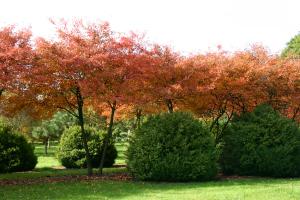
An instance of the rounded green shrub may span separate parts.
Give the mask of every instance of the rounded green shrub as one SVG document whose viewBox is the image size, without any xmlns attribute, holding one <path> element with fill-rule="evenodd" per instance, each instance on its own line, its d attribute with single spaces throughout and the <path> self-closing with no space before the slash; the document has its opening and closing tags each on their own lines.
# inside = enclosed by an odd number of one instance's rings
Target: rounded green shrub
<svg viewBox="0 0 300 200">
<path fill-rule="evenodd" d="M 14 133 L 10 127 L 4 123 L 0 121 L 0 173 L 26 171 L 34 169 L 37 163 L 37 158 L 34 153 L 34 147 L 28 143 L 24 136 Z"/>
<path fill-rule="evenodd" d="M 61 164 L 67 168 L 85 168 L 87 164 L 86 161 L 85 152 L 82 140 L 80 126 L 72 126 L 64 131 L 60 140 L 59 146 L 57 154 Z M 86 132 L 88 139 L 88 145 L 91 156 L 92 167 L 99 167 L 102 152 L 105 133 L 90 127 L 86 127 Z M 117 156 L 117 151 L 112 141 L 108 146 L 104 163 L 104 167 L 111 167 L 114 163 Z"/>
<path fill-rule="evenodd" d="M 172 113 L 167 113 L 149 117 L 149 118 L 133 135 L 130 139 L 127 154 L 127 165 L 129 170 L 135 178 L 142 180 L 167 181 L 184 181 L 207 180 L 212 179 L 217 173 L 216 163 L 217 157 L 214 141 L 208 130 L 201 122 L 194 118 L 191 114 L 179 112 Z"/>
<path fill-rule="evenodd" d="M 300 132 L 297 124 L 293 121 L 282 116 L 270 106 L 264 104 L 257 107 L 253 112 L 242 114 L 234 118 L 230 126 L 225 130 L 222 150 L 220 158 L 220 163 L 224 173 L 229 174 L 262 176 L 279 177 L 296 177 L 300 175 Z"/>
</svg>

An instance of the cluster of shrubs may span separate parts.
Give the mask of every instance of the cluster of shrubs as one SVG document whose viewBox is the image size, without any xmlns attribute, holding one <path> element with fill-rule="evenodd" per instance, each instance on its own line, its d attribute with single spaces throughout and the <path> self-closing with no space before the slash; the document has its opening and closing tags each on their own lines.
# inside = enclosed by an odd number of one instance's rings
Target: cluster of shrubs
<svg viewBox="0 0 300 200">
<path fill-rule="evenodd" d="M 281 115 L 270 106 L 262 104 L 251 112 L 236 115 L 224 132 L 220 144 L 216 145 L 214 137 L 205 124 L 188 113 L 181 112 L 167 113 L 151 116 L 130 136 L 127 154 L 127 167 L 132 176 L 140 180 L 165 181 L 195 181 L 210 180 L 215 178 L 219 170 L 226 175 L 243 175 L 277 177 L 300 177 L 300 130 L 296 122 Z M 11 128 L 0 121 L 0 173 L 8 172 L 32 170 L 37 162 L 37 158 L 34 154 L 32 145 L 28 144 L 25 138 L 13 132 Z M 72 126 L 63 132 L 59 146 L 58 157 L 63 166 L 67 168 L 85 168 L 87 164 L 79 126 Z M 88 127 L 86 130 L 93 168 L 98 167 L 103 149 L 104 132 Z M 112 141 L 108 147 L 104 166 L 109 167 L 113 165 L 117 155 L 117 151 Z"/>
<path fill-rule="evenodd" d="M 4 122 L 0 120 L 0 173 L 12 172 L 25 171 L 32 170 L 37 163 L 37 158 L 34 153 L 34 147 L 30 144 L 27 141 L 23 136 L 19 134 L 14 132 L 11 127 Z"/>
<path fill-rule="evenodd" d="M 64 131 L 61 137 L 58 149 L 58 157 L 62 165 L 68 168 L 85 168 L 87 164 L 85 154 L 83 143 L 81 137 L 81 131 L 79 126 L 72 126 Z M 86 132 L 88 140 L 88 145 L 91 156 L 92 167 L 99 167 L 102 153 L 105 134 L 104 132 L 91 127 L 87 127 Z M 117 151 L 113 142 L 108 145 L 104 162 L 104 167 L 111 167 L 114 163 L 117 156 Z"/>
<path fill-rule="evenodd" d="M 300 176 L 300 131 L 297 124 L 292 120 L 282 116 L 270 106 L 266 105 L 260 105 L 253 112 L 243 114 L 234 118 L 230 126 L 225 131 L 223 139 L 223 146 L 220 158 L 220 164 L 224 173 L 227 174 L 249 175 L 258 176 L 281 177 L 296 177 Z"/>
<path fill-rule="evenodd" d="M 28 143 L 25 137 L 13 131 L 11 127 L 6 123 L 0 120 L 0 173 L 27 171 L 34 169 L 37 163 L 37 157 L 34 153 L 34 146 Z M 85 168 L 87 164 L 86 161 L 85 153 L 81 137 L 80 126 L 72 126 L 64 131 L 61 137 L 57 154 L 58 158 L 63 166 L 67 168 Z M 88 136 L 88 144 L 91 156 L 92 166 L 95 167 L 99 167 L 103 148 L 105 133 L 94 128 L 87 127 L 86 132 Z M 111 167 L 114 163 L 117 156 L 117 151 L 112 141 L 107 147 L 106 156 L 104 162 L 104 167 Z"/>
<path fill-rule="evenodd" d="M 222 173 L 230 175 L 244 175 L 278 177 L 300 177 L 300 131 L 296 122 L 281 115 L 270 106 L 264 104 L 257 107 L 253 112 L 245 113 L 235 117 L 225 131 L 220 144 L 217 149 L 212 135 L 200 121 L 195 119 L 189 114 L 177 112 L 170 114 L 163 114 L 150 117 L 135 133 L 129 141 L 129 147 L 127 155 L 127 161 L 128 169 L 135 178 L 142 180 L 167 181 L 184 181 L 207 180 L 214 178 L 217 173 L 217 168 L 220 168 Z"/>
</svg>

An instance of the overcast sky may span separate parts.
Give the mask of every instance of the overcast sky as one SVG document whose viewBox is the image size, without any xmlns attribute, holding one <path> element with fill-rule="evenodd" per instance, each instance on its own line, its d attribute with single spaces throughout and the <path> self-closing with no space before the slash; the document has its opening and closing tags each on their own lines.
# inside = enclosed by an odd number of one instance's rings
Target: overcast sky
<svg viewBox="0 0 300 200">
<path fill-rule="evenodd" d="M 49 37 L 53 31 L 52 26 L 49 22 L 49 18 L 57 19 L 62 18 L 70 19 L 74 17 L 79 18 L 93 22 L 102 21 L 108 21 L 111 25 L 113 30 L 126 32 L 131 30 L 146 34 L 149 39 L 153 41 L 172 46 L 175 50 L 187 53 L 191 53 L 202 52 L 216 49 L 217 45 L 221 45 L 226 50 L 233 51 L 247 48 L 252 44 L 262 44 L 268 48 L 274 53 L 279 53 L 290 39 L 300 31 L 300 0 L 146 0 L 29 0 L 0 0 L 0 26 L 14 23 L 20 26 L 26 26 L 31 25 L 34 34 Z"/>
</svg>

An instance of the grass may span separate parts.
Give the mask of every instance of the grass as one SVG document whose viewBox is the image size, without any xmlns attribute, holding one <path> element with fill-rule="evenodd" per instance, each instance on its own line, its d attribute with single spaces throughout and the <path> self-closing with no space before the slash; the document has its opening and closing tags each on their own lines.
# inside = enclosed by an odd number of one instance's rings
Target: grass
<svg viewBox="0 0 300 200">
<path fill-rule="evenodd" d="M 50 146 L 48 150 L 48 154 L 46 156 L 44 149 L 44 144 L 35 144 L 35 153 L 38 157 L 38 162 L 35 169 L 29 172 L 22 172 L 12 173 L 0 174 L 0 180 L 3 179 L 11 180 L 14 179 L 23 179 L 36 178 L 54 176 L 77 175 L 86 175 L 86 169 L 64 169 L 59 162 L 56 157 L 56 152 L 58 147 L 56 142 Z M 124 154 L 126 150 L 126 145 L 118 143 L 116 147 L 118 151 L 118 157 L 115 164 L 120 165 L 125 165 L 125 156 Z M 123 172 L 127 170 L 124 168 L 107 168 L 102 171 L 106 174 L 118 172 Z M 97 173 L 97 168 L 93 170 Z M 1 196 L 0 199 L 1 200 Z"/>
<path fill-rule="evenodd" d="M 296 200 L 300 199 L 300 179 L 277 179 L 249 178 L 249 179 L 214 181 L 202 183 L 162 183 L 146 182 L 97 180 L 89 181 L 76 181 L 67 182 L 26 185 L 0 186 L 0 200 L 17 200 L 22 199 L 35 200 L 80 200 L 84 199 L 88 200 L 115 199 L 134 200 L 163 199 L 177 199 L 184 200 L 184 199 L 217 200 Z M 53 176 L 76 175 L 86 175 L 86 169 L 62 169 L 55 157 L 56 146 L 51 147 L 48 156 L 44 155 L 44 150 L 42 145 L 37 145 L 35 151 L 38 156 L 38 164 L 35 170 L 31 172 L 25 172 L 4 174 L 0 174 L 0 181 L 4 179 L 30 179 Z M 126 149 L 126 145 L 116 144 L 119 154 L 116 164 L 125 164 L 125 159 L 124 152 Z M 106 168 L 103 173 L 125 172 L 126 168 Z"/>
<path fill-rule="evenodd" d="M 0 188 L 1 200 L 11 200 L 24 199 L 33 200 L 37 199 L 42 200 L 50 199 L 57 200 L 93 200 L 110 199 L 137 200 L 160 199 L 177 199 L 182 200 L 186 199 L 203 200 L 285 200 L 296 200 L 300 199 L 300 179 L 293 180 L 283 179 L 250 179 L 246 180 L 220 181 L 201 183 L 155 183 L 133 182 L 103 181 L 88 181 L 59 183 L 39 184 L 27 186 L 5 186 Z"/>
<path fill-rule="evenodd" d="M 61 165 L 57 159 L 55 153 L 56 155 L 57 147 L 58 149 L 57 143 L 53 143 L 48 150 L 48 154 L 46 155 L 44 151 L 44 145 L 42 144 L 36 144 L 35 147 L 35 153 L 38 157 L 38 163 L 36 167 L 37 169 L 44 168 L 59 168 L 62 166 Z M 125 152 L 127 148 L 127 144 L 118 143 L 114 145 L 116 146 L 118 152 L 118 156 L 115 162 L 116 165 L 124 165 L 125 163 Z"/>
<path fill-rule="evenodd" d="M 127 145 L 128 145 L 127 143 L 123 144 L 124 143 L 116 143 L 115 145 L 117 149 L 118 153 L 118 156 L 115 162 L 115 164 L 120 165 L 124 165 L 125 163 L 125 153 L 127 149 Z"/>
<path fill-rule="evenodd" d="M 57 159 L 55 155 L 58 147 L 56 143 L 53 143 L 48 150 L 48 154 L 46 155 L 44 151 L 44 145 L 42 144 L 36 144 L 35 147 L 35 153 L 38 157 L 38 162 L 36 166 L 37 169 L 42 168 L 51 168 L 60 167 L 61 165 Z"/>
</svg>

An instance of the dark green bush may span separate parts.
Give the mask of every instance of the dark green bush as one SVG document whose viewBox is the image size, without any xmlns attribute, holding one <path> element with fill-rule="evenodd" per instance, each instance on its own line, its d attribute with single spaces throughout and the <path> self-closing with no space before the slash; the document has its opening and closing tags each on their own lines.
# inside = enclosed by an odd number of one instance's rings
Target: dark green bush
<svg viewBox="0 0 300 200">
<path fill-rule="evenodd" d="M 0 173 L 23 171 L 32 170 L 37 163 L 37 158 L 34 153 L 34 147 L 28 143 L 24 136 L 14 133 L 10 127 L 4 123 L 0 121 Z"/>
<path fill-rule="evenodd" d="M 82 141 L 80 127 L 78 126 L 73 126 L 64 131 L 61 138 L 57 154 L 59 159 L 63 166 L 67 168 L 86 168 L 86 161 L 85 152 Z M 99 167 L 100 162 L 101 158 L 103 142 L 105 133 L 97 130 L 93 128 L 86 128 L 86 132 L 88 136 L 88 145 L 91 156 L 92 167 Z M 114 145 L 114 143 L 110 143 L 107 149 L 104 165 L 106 167 L 111 167 L 114 163 L 117 156 L 117 151 Z"/>
<path fill-rule="evenodd" d="M 134 134 L 130 140 L 127 155 L 127 164 L 129 170 L 135 178 L 142 180 L 167 181 L 183 181 L 206 180 L 212 179 L 216 174 L 217 170 L 216 165 L 216 161 L 217 157 L 213 139 L 209 132 L 202 123 L 195 119 L 188 113 L 175 112 L 171 114 L 167 113 L 150 117 Z"/>
<path fill-rule="evenodd" d="M 253 112 L 244 114 L 240 116 L 236 116 L 230 126 L 226 129 L 224 133 L 223 148 L 220 159 L 220 163 L 224 173 L 227 174 L 250 175 L 277 177 L 296 177 L 300 175 L 300 132 L 296 123 L 293 121 L 282 116 L 277 112 L 273 110 L 271 106 L 265 105 L 259 105 Z"/>
</svg>

